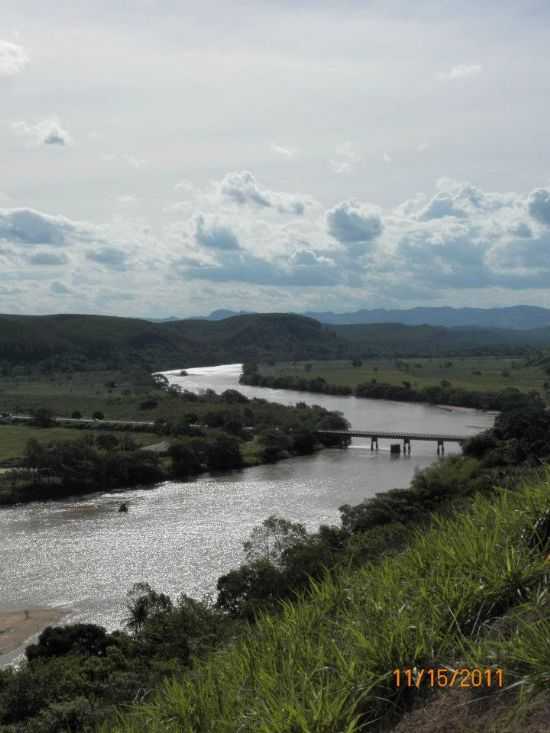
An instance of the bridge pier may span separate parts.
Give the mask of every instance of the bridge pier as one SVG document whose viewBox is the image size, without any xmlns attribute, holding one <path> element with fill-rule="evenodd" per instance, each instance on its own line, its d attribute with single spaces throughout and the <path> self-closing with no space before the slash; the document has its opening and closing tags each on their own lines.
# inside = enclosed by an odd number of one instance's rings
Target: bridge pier
<svg viewBox="0 0 550 733">
<path fill-rule="evenodd" d="M 437 453 L 438 457 L 439 455 L 443 456 L 445 452 L 444 441 L 442 440 L 438 440 L 437 443 Z"/>
<path fill-rule="evenodd" d="M 404 438 L 403 447 L 403 453 L 406 454 L 410 455 L 411 451 L 411 443 L 410 438 Z"/>
<path fill-rule="evenodd" d="M 371 451 L 376 450 L 374 451 L 378 451 L 378 437 L 373 436 L 372 438 L 371 436 Z"/>
</svg>

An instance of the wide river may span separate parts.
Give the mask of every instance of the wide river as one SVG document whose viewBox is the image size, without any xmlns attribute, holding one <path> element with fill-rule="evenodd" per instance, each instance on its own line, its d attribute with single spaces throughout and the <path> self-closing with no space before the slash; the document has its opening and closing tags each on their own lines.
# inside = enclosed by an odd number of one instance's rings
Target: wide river
<svg viewBox="0 0 550 733">
<path fill-rule="evenodd" d="M 40 607 L 59 607 L 68 611 L 65 621 L 84 621 L 102 624 L 111 629 L 121 625 L 125 615 L 125 593 L 135 582 L 147 581 L 156 589 L 176 596 L 182 592 L 198 598 L 215 592 L 216 579 L 242 561 L 242 543 L 254 526 L 273 513 L 304 523 L 312 531 L 321 523 L 338 523 L 338 507 L 345 503 L 356 503 L 385 489 L 407 486 L 415 471 L 436 460 L 436 445 L 429 443 L 412 443 L 412 456 L 390 458 L 388 442 L 381 441 L 379 453 L 371 453 L 368 441 L 354 440 L 349 449 L 324 450 L 314 455 L 215 476 L 205 475 L 188 482 L 168 482 L 152 487 L 109 493 L 99 493 L 67 500 L 36 503 L 0 509 L 0 610 Z M 192 390 L 237 388 L 244 394 L 292 405 L 299 401 L 341 411 L 355 428 L 389 430 L 427 431 L 444 434 L 473 434 L 492 425 L 493 415 L 470 410 L 345 397 L 337 397 L 243 386 L 239 385 L 240 364 L 190 369 L 184 378 L 177 372 L 166 373 L 171 382 Z M 129 500 L 129 512 L 123 515 L 117 511 L 122 500 Z M 17 658 L 16 654 L 0 656 L 0 666 Z M 447 453 L 459 451 L 459 447 L 448 444 Z"/>
</svg>

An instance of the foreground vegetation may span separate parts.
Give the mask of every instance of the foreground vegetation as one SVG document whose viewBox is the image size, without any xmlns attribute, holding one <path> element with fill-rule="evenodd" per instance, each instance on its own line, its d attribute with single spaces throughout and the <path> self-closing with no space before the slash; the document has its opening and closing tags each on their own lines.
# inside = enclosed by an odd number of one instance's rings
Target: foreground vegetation
<svg viewBox="0 0 550 733">
<path fill-rule="evenodd" d="M 430 533 L 416 534 L 409 549 L 377 566 L 331 575 L 313 587 L 308 597 L 285 605 L 279 617 L 265 616 L 235 644 L 196 666 L 194 673 L 165 683 L 155 698 L 106 730 L 128 733 L 270 732 L 328 733 L 364 731 L 374 724 L 390 726 L 401 711 L 423 693 L 412 689 L 395 689 L 393 669 L 432 667 L 503 667 L 507 685 L 520 682 L 528 696 L 546 692 L 549 660 L 546 591 L 550 576 L 540 547 L 532 551 L 524 538 L 548 506 L 549 484 L 547 480 L 531 485 L 514 494 L 502 493 L 496 501 L 478 497 L 469 513 L 450 519 L 436 520 Z M 514 620 L 507 633 L 495 630 L 496 621 L 509 614 Z M 506 730 L 496 719 L 491 730 Z"/>
<path fill-rule="evenodd" d="M 548 569 L 545 559 L 550 532 L 548 482 L 539 465 L 550 456 L 550 416 L 541 409 L 500 415 L 494 429 L 468 442 L 464 456 L 454 456 L 432 465 L 415 478 L 409 490 L 394 489 L 354 507 L 343 506 L 341 527 L 323 527 L 312 535 L 301 526 L 273 516 L 255 530 L 245 547 L 247 563 L 219 579 L 216 603 L 180 597 L 176 602 L 142 584 L 128 595 L 128 629 L 112 633 L 91 624 L 47 629 L 27 652 L 27 664 L 19 671 L 0 672 L 0 730 L 10 733 L 91 730 L 103 720 L 105 731 L 270 732 L 357 732 L 375 720 L 387 727 L 424 694 L 422 690 L 395 690 L 390 672 L 397 667 L 464 664 L 505 667 L 506 682 L 519 681 L 532 697 L 541 688 L 549 661 L 544 643 Z M 142 702 L 118 720 L 111 717 L 121 703 Z M 536 654 L 527 648 L 535 640 Z"/>
</svg>

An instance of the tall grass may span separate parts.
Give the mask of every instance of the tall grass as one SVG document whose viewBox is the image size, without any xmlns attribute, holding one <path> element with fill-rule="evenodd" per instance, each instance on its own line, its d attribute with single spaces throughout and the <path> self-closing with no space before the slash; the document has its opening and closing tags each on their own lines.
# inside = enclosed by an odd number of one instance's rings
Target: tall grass
<svg viewBox="0 0 550 733">
<path fill-rule="evenodd" d="M 435 519 L 431 530 L 418 534 L 409 549 L 379 565 L 328 576 L 323 582 L 313 583 L 308 596 L 285 604 L 280 616 L 265 616 L 236 644 L 213 654 L 182 679 L 167 681 L 148 704 L 136 707 L 102 730 L 114 733 L 329 733 L 357 733 L 398 707 L 402 696 L 412 692 L 393 688 L 392 669 L 450 663 L 484 633 L 493 620 L 517 604 L 523 604 L 543 587 L 549 567 L 542 554 L 529 550 L 522 535 L 550 503 L 549 475 L 538 483 L 514 492 L 501 492 L 496 499 L 477 498 L 469 512 L 450 519 Z M 532 639 L 524 633 L 522 646 L 516 644 L 516 656 L 508 654 L 509 663 L 540 669 L 538 680 L 543 684 L 546 660 L 550 659 L 550 623 L 531 629 Z M 544 645 L 538 644 L 539 632 L 546 640 Z M 484 664 L 498 661 L 495 655 Z"/>
</svg>

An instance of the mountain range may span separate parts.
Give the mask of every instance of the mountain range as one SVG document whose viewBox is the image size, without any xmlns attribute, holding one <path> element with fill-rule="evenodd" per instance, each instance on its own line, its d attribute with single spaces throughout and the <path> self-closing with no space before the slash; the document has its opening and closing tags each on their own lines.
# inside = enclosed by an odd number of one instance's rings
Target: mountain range
<svg viewBox="0 0 550 733">
<path fill-rule="evenodd" d="M 354 312 L 344 313 L 306 311 L 301 314 L 325 324 L 340 325 L 387 323 L 397 323 L 414 326 L 423 325 L 450 327 L 473 327 L 527 330 L 550 326 L 550 309 L 535 306 L 517 305 L 509 307 L 481 308 L 467 307 L 460 308 L 446 307 L 417 307 L 409 309 L 361 309 Z M 218 309 L 211 312 L 205 319 L 215 321 L 223 320 L 238 315 L 244 315 L 250 311 L 234 311 L 227 309 Z"/>
</svg>

